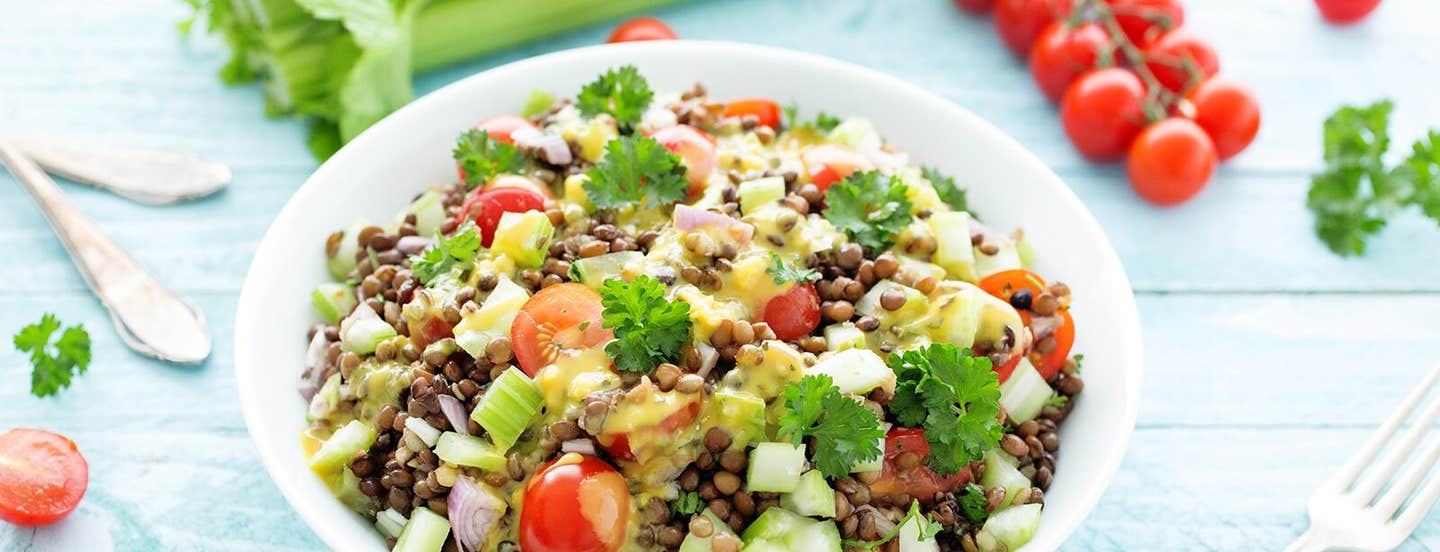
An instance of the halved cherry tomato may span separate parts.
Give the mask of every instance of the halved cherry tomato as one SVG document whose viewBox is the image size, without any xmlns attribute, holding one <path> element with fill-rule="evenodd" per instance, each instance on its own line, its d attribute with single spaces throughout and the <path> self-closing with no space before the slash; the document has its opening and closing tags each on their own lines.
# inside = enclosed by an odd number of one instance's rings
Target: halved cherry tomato
<svg viewBox="0 0 1440 552">
<path fill-rule="evenodd" d="M 1126 162 L 1127 172 L 1132 188 L 1144 199 L 1154 204 L 1164 206 L 1178 205 L 1197 195 L 1212 176 L 1217 162 L 1216 150 L 1210 138 L 1198 124 L 1188 119 L 1172 117 L 1151 125 L 1134 140 Z"/>
<path fill-rule="evenodd" d="M 703 192 L 706 181 L 715 168 L 716 156 L 714 140 L 707 133 L 688 125 L 677 125 L 658 129 L 649 136 L 674 153 L 681 157 L 686 168 L 686 175 L 689 182 L 689 192 L 693 197 Z"/>
<path fill-rule="evenodd" d="M 1067 18 L 1071 8 L 1071 0 L 996 0 L 994 12 L 994 25 L 997 33 L 1009 49 L 1017 55 L 1026 56 L 1035 40 L 1050 23 Z"/>
<path fill-rule="evenodd" d="M 1112 67 L 1088 71 L 1072 83 L 1061 102 L 1061 118 L 1064 129 L 1071 142 L 1080 153 L 1093 160 L 1110 160 L 1123 155 L 1136 135 L 1141 131 L 1145 118 L 1142 106 L 1145 94 L 1144 86 L 1138 76 L 1126 69 Z"/>
<path fill-rule="evenodd" d="M 883 469 L 881 477 L 869 485 L 871 495 L 890 496 L 905 494 L 926 504 L 932 503 L 937 492 L 948 492 L 969 483 L 973 476 L 967 468 L 949 476 L 941 476 L 923 462 L 930 454 L 930 446 L 926 440 L 925 430 L 916 428 L 898 428 L 890 431 L 886 436 Z M 905 470 L 900 467 L 897 460 L 900 455 L 907 452 L 912 452 L 919 456 L 920 463 L 911 469 Z"/>
<path fill-rule="evenodd" d="M 1028 290 L 1036 296 L 1045 291 L 1046 281 L 1035 273 L 1025 269 L 1013 269 L 994 273 L 980 280 L 977 285 L 985 292 L 1008 303 L 1013 294 L 1022 289 Z"/>
<path fill-rule="evenodd" d="M 1165 32 L 1180 27 L 1184 21 L 1184 11 L 1180 0 L 1105 0 L 1114 13 L 1116 22 L 1130 41 L 1137 46 L 1142 48 L 1155 40 Z"/>
<path fill-rule="evenodd" d="M 775 129 L 779 127 L 781 115 L 781 107 L 775 102 L 768 99 L 758 98 L 751 98 L 732 101 L 727 104 L 723 112 L 723 117 L 742 117 L 749 115 L 756 117 L 759 125 Z"/>
<path fill-rule="evenodd" d="M 544 209 L 544 198 L 538 193 L 526 187 L 507 186 L 473 192 L 462 205 L 457 222 L 462 223 L 466 220 L 473 220 L 481 235 L 482 244 L 486 247 L 492 246 L 495 231 L 503 214 L 507 212 L 522 212 Z"/>
<path fill-rule="evenodd" d="M 693 402 L 663 419 L 657 426 L 660 433 L 668 435 L 685 426 L 694 423 L 698 416 L 700 408 L 699 402 Z M 608 438 L 604 436 L 600 438 L 601 446 L 616 459 L 628 461 L 633 461 L 635 457 L 630 445 L 629 433 L 623 433 Z"/>
<path fill-rule="evenodd" d="M 607 43 L 659 40 L 670 40 L 677 39 L 678 35 L 664 21 L 648 16 L 642 16 L 627 20 L 619 25 L 607 39 Z"/>
<path fill-rule="evenodd" d="M 1260 108 L 1254 95 L 1243 83 L 1222 76 L 1204 81 L 1187 96 L 1195 110 L 1194 119 L 1212 139 L 1219 159 L 1223 161 L 1243 151 L 1256 138 L 1261 122 Z"/>
<path fill-rule="evenodd" d="M 535 179 L 524 176 L 512 174 L 498 174 L 491 181 L 484 186 L 484 191 L 510 187 L 527 189 L 535 192 L 547 199 L 553 199 L 553 194 L 547 186 Z"/>
<path fill-rule="evenodd" d="M 819 325 L 821 314 L 818 295 L 812 284 L 795 285 L 785 293 L 772 298 L 766 304 L 763 310 L 763 318 L 779 340 L 793 340 L 810 334 Z"/>
<path fill-rule="evenodd" d="M 1162 86 L 1173 92 L 1181 92 L 1215 75 L 1219 70 L 1219 57 L 1207 41 L 1187 29 L 1181 28 L 1166 33 L 1144 48 L 1143 52 L 1147 60 L 1145 64 Z M 1198 81 L 1191 83 L 1191 77 L 1185 68 L 1187 61 L 1198 70 Z"/>
<path fill-rule="evenodd" d="M 996 0 L 953 0 L 955 5 L 961 9 L 974 14 L 983 14 L 989 12 L 994 6 Z"/>
<path fill-rule="evenodd" d="M 613 332 L 603 327 L 601 295 L 593 289 L 580 283 L 570 282 L 543 288 L 524 304 L 512 323 L 511 336 L 514 355 L 522 370 L 532 376 L 546 366 L 554 362 L 561 354 L 594 347 L 613 339 Z"/>
<path fill-rule="evenodd" d="M 26 527 L 46 525 L 65 517 L 78 506 L 88 486 L 88 465 L 73 441 L 63 436 L 42 430 L 17 428 L 0 435 L 0 521 Z"/>
<path fill-rule="evenodd" d="M 1043 355 L 1041 363 L 1037 364 L 1035 368 L 1042 378 L 1047 380 L 1054 376 L 1064 364 L 1073 346 L 1075 335 L 1075 328 L 1073 319 L 1068 309 L 1059 309 L 1055 315 L 1061 317 L 1061 324 L 1052 334 L 1056 341 L 1056 347 L 1049 353 Z M 1032 326 L 1033 314 L 1027 310 L 1023 310 L 1019 313 L 1027 328 Z M 1018 365 L 1018 354 L 1014 362 Z"/>
<path fill-rule="evenodd" d="M 832 185 L 858 171 L 874 170 L 874 164 L 866 157 L 844 146 L 826 144 L 807 147 L 802 150 L 800 156 L 812 183 L 823 193 Z"/>
<path fill-rule="evenodd" d="M 1368 15 L 1380 4 L 1381 0 L 1314 0 L 1323 18 L 1331 23 L 1343 25 L 1355 23 L 1363 19 Z"/>
<path fill-rule="evenodd" d="M 1102 53 L 1113 50 L 1114 46 L 1105 30 L 1095 23 L 1085 23 L 1075 28 L 1059 21 L 1049 24 L 1035 42 L 1029 57 L 1030 72 L 1037 85 L 1048 98 L 1058 103 L 1071 83 L 1081 74 L 1095 67 Z"/>
<path fill-rule="evenodd" d="M 631 496 L 624 478 L 612 466 L 593 456 L 568 453 L 540 468 L 526 485 L 520 516 L 519 535 L 520 547 L 527 552 L 613 552 L 625 545 L 629 521 Z"/>
<path fill-rule="evenodd" d="M 512 134 L 517 130 L 524 128 L 536 129 L 535 125 L 525 118 L 516 115 L 506 114 L 485 119 L 473 127 L 476 130 L 484 130 L 497 141 L 506 143 L 513 144 Z M 457 171 L 461 180 L 467 179 L 467 175 L 457 163 Z"/>
</svg>

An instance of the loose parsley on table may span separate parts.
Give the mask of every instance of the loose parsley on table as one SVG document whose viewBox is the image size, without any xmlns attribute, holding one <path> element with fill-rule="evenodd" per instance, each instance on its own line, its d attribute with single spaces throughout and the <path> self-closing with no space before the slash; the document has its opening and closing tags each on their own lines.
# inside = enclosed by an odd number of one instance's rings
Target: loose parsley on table
<svg viewBox="0 0 1440 552">
<path fill-rule="evenodd" d="M 926 166 L 921 168 L 922 176 L 929 181 L 940 199 L 954 210 L 959 211 L 968 211 L 967 190 L 957 185 L 953 177 L 948 176 L 931 167 Z"/>
<path fill-rule="evenodd" d="M 913 219 L 910 212 L 912 206 L 907 197 L 908 187 L 896 177 L 871 170 L 852 174 L 829 188 L 825 196 L 827 205 L 822 215 L 837 228 L 843 231 L 854 241 L 877 252 L 888 249 L 893 243 L 895 235 L 902 231 Z"/>
<path fill-rule="evenodd" d="M 411 256 L 412 274 L 424 284 L 429 285 L 437 278 L 452 271 L 457 266 L 463 271 L 474 263 L 476 253 L 481 249 L 481 239 L 478 231 L 473 222 L 468 221 L 451 236 L 436 235 L 437 242 L 419 254 Z"/>
<path fill-rule="evenodd" d="M 30 352 L 29 359 L 32 366 L 31 393 L 37 397 L 50 396 L 69 386 L 75 374 L 83 374 L 87 369 L 91 358 L 90 337 L 81 323 L 64 329 L 56 340 L 50 340 L 61 327 L 61 322 L 52 314 L 46 312 L 38 322 L 23 327 L 12 339 L 16 350 Z"/>
<path fill-rule="evenodd" d="M 856 400 L 843 394 L 828 375 L 818 374 L 804 377 L 787 385 L 781 396 L 788 411 L 780 418 L 778 434 L 789 439 L 792 444 L 798 445 L 807 437 L 815 439 L 815 453 L 811 459 L 826 477 L 836 478 L 846 476 L 856 463 L 875 459 L 883 453 L 878 443 L 884 436 L 879 416 Z"/>
<path fill-rule="evenodd" d="M 815 281 L 821 278 L 819 272 L 813 269 L 804 267 L 793 267 L 787 264 L 781 256 L 776 253 L 770 252 L 771 266 L 766 269 L 766 273 L 772 277 L 774 284 L 781 285 L 789 282 L 800 283 L 807 283 Z"/>
<path fill-rule="evenodd" d="M 524 167 L 524 156 L 514 145 L 499 140 L 484 130 L 469 130 L 460 135 L 452 152 L 453 157 L 458 163 L 463 174 L 467 189 L 472 189 L 481 183 L 488 181 L 497 174 L 518 172 Z"/>
<path fill-rule="evenodd" d="M 646 80 L 634 66 L 628 65 L 609 70 L 594 81 L 584 86 L 577 96 L 577 106 L 583 116 L 592 117 L 602 113 L 608 113 L 615 118 L 621 129 L 628 132 L 634 125 L 640 121 L 645 110 L 653 99 L 653 93 Z"/>
<path fill-rule="evenodd" d="M 626 136 L 608 141 L 603 161 L 587 171 L 587 180 L 582 184 L 590 201 L 598 208 L 616 208 L 643 203 L 650 208 L 657 208 L 683 199 L 688 191 L 688 181 L 685 176 L 686 169 L 680 157 L 651 138 Z"/>
<path fill-rule="evenodd" d="M 987 357 L 972 357 L 968 349 L 963 350 L 949 344 L 933 344 L 924 348 L 891 354 L 888 363 L 898 377 L 895 395 L 888 407 L 903 426 L 924 428 L 927 442 L 931 445 L 930 465 L 943 474 L 956 473 L 997 445 L 1002 435 L 1002 429 L 997 419 L 999 412 L 999 398 L 998 379 Z"/>
<path fill-rule="evenodd" d="M 662 363 L 678 358 L 681 347 L 691 337 L 690 305 L 682 300 L 666 300 L 665 286 L 650 276 L 642 275 L 632 281 L 617 279 L 608 280 L 599 290 L 602 300 L 603 327 L 614 330 L 615 339 L 605 346 L 606 353 L 615 360 L 616 368 L 623 371 L 642 373 L 650 372 Z"/>
</svg>

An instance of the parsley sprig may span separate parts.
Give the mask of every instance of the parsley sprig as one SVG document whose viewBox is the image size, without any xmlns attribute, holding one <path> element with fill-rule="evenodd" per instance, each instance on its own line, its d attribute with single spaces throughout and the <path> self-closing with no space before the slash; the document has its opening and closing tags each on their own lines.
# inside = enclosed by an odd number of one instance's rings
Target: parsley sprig
<svg viewBox="0 0 1440 552">
<path fill-rule="evenodd" d="M 846 539 L 841 542 L 846 547 L 852 547 L 867 550 L 871 550 L 879 547 L 898 537 L 901 528 L 914 519 L 919 526 L 917 541 L 924 541 L 933 537 L 943 530 L 943 526 L 924 515 L 917 500 L 912 500 L 912 503 L 906 515 L 885 535 L 878 541 L 870 541 Z"/>
<path fill-rule="evenodd" d="M 871 170 L 854 173 L 829 188 L 826 193 L 826 207 L 822 215 L 839 229 L 843 231 L 854 241 L 877 252 L 888 249 L 893 243 L 894 236 L 903 230 L 913 219 L 910 212 L 912 206 L 907 197 L 908 187 L 896 177 Z"/>
<path fill-rule="evenodd" d="M 81 323 L 64 329 L 52 343 L 52 337 L 61 327 L 61 322 L 52 314 L 46 312 L 38 322 L 25 326 L 12 338 L 16 350 L 30 352 L 29 360 L 32 366 L 31 383 L 31 394 L 37 397 L 50 396 L 69 386 L 75 374 L 84 374 L 91 359 L 90 336 Z"/>
<path fill-rule="evenodd" d="M 688 182 L 685 176 L 686 169 L 679 157 L 651 138 L 634 136 L 625 136 L 608 141 L 603 161 L 586 172 L 588 179 L 583 183 L 588 199 L 598 208 L 614 208 L 643 203 L 652 209 L 682 200 L 688 191 Z"/>
<path fill-rule="evenodd" d="M 681 492 L 677 499 L 669 502 L 669 508 L 673 516 L 685 516 L 697 514 L 703 511 L 706 506 L 705 502 L 699 498 L 698 493 L 694 491 Z"/>
<path fill-rule="evenodd" d="M 793 267 L 787 264 L 778 253 L 770 252 L 771 265 L 766 270 L 766 274 L 770 275 L 775 285 L 782 285 L 789 282 L 798 283 L 807 283 L 815 281 L 821 278 L 820 272 L 806 267 Z"/>
<path fill-rule="evenodd" d="M 458 163 L 463 174 L 467 189 L 472 189 L 481 183 L 488 181 L 497 174 L 518 172 L 524 167 L 524 156 L 514 145 L 499 140 L 484 130 L 469 130 L 460 135 L 452 152 L 453 157 Z"/>
<path fill-rule="evenodd" d="M 824 111 L 818 112 L 814 119 L 809 121 L 801 121 L 798 116 L 799 108 L 798 104 L 792 102 L 783 108 L 786 122 L 792 129 L 796 128 L 807 127 L 822 133 L 828 133 L 841 124 L 841 119 Z"/>
<path fill-rule="evenodd" d="M 956 497 L 964 516 L 973 524 L 981 524 L 987 519 L 989 514 L 986 508 L 987 501 L 983 487 L 972 482 L 967 484 L 961 493 L 957 493 Z"/>
<path fill-rule="evenodd" d="M 933 344 L 923 348 L 890 355 L 889 364 L 898 377 L 895 395 L 888 407 L 903 426 L 924 428 L 927 442 L 931 445 L 930 465 L 943 474 L 956 473 L 997 445 L 1002 435 L 1002 429 L 998 421 L 1000 395 L 997 376 L 988 358 L 971 356 L 969 349 L 963 350 L 949 344 Z"/>
<path fill-rule="evenodd" d="M 967 190 L 957 185 L 953 177 L 946 175 L 931 167 L 926 166 L 921 169 L 922 175 L 932 186 L 940 199 L 954 210 L 959 211 L 968 211 Z"/>
<path fill-rule="evenodd" d="M 462 271 L 470 267 L 473 263 L 482 243 L 479 233 L 473 222 L 468 221 L 451 236 L 447 237 L 437 234 L 437 242 L 420 253 L 411 257 L 413 275 L 426 285 L 430 285 L 434 280 L 458 267 Z"/>
<path fill-rule="evenodd" d="M 666 300 L 665 286 L 650 276 L 643 275 L 629 282 L 619 279 L 607 280 L 600 290 L 603 308 L 602 314 L 604 327 L 614 330 L 615 339 L 606 345 L 605 350 L 620 371 L 647 373 L 663 363 L 678 358 L 681 346 L 691 337 L 690 305 L 682 300 Z"/>
<path fill-rule="evenodd" d="M 807 436 L 816 440 L 812 460 L 820 471 L 828 477 L 835 478 L 847 475 L 856 463 L 875 459 L 883 453 L 878 442 L 884 435 L 879 416 L 856 400 L 842 393 L 827 374 L 803 376 L 799 381 L 788 384 L 781 396 L 788 411 L 779 420 L 779 435 L 787 437 L 792 444 L 799 445 Z"/>
<path fill-rule="evenodd" d="M 634 125 L 640 121 L 645 110 L 653 99 L 653 93 L 646 80 L 634 66 L 628 65 L 609 70 L 594 81 L 584 86 L 577 96 L 577 105 L 583 116 L 592 117 L 602 113 L 607 113 L 613 116 L 622 129 L 628 132 Z"/>
</svg>

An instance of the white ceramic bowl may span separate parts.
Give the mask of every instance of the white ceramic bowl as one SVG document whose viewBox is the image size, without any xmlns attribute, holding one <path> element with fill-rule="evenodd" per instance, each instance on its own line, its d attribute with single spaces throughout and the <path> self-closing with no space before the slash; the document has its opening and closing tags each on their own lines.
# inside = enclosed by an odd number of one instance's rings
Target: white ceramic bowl
<svg viewBox="0 0 1440 552">
<path fill-rule="evenodd" d="M 367 130 L 320 167 L 284 207 L 264 237 L 247 277 L 238 305 L 234 346 L 238 385 L 246 423 L 267 469 L 289 503 L 330 547 L 345 551 L 383 550 L 383 541 L 369 523 L 345 509 L 307 468 L 299 445 L 306 407 L 295 391 L 305 348 L 305 330 L 315 320 L 308 295 L 313 286 L 327 278 L 322 251 L 327 234 L 357 219 L 386 220 L 426 186 L 455 178 L 450 152 L 455 137 L 475 122 L 496 114 L 516 112 L 534 88 L 570 95 L 607 68 L 635 64 L 657 90 L 680 91 L 700 80 L 717 99 L 754 96 L 797 101 L 805 108 L 868 117 L 887 141 L 919 163 L 936 166 L 969 188 L 971 205 L 988 223 L 1004 230 L 1022 225 L 1039 254 L 1037 272 L 1069 283 L 1077 301 L 1073 311 L 1079 329 L 1075 352 L 1085 353 L 1085 391 L 1062 430 L 1064 444 L 1039 530 L 1027 551 L 1055 549 L 1080 523 L 1100 497 L 1122 459 L 1136 416 L 1141 374 L 1141 338 L 1133 296 L 1120 261 L 1092 216 L 1061 180 L 1025 148 L 973 114 L 936 95 L 882 73 L 816 55 L 751 45 L 690 41 L 664 41 L 588 47 L 528 59 L 477 74 L 421 98 Z"/>
</svg>

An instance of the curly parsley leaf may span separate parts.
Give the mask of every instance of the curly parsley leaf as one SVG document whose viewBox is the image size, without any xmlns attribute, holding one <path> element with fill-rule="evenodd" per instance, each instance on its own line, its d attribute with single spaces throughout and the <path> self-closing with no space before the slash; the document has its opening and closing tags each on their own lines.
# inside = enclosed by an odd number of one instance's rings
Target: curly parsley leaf
<svg viewBox="0 0 1440 552">
<path fill-rule="evenodd" d="M 483 130 L 469 130 L 460 135 L 452 152 L 453 157 L 458 163 L 463 174 L 467 189 L 472 189 L 481 183 L 488 181 L 497 174 L 519 172 L 524 166 L 524 155 L 512 144 L 498 140 Z"/>
<path fill-rule="evenodd" d="M 648 373 L 662 363 L 678 358 L 681 347 L 691 336 L 690 304 L 682 300 L 666 300 L 665 286 L 650 276 L 642 275 L 632 281 L 617 279 L 609 280 L 601 287 L 603 326 L 614 331 L 615 339 L 606 345 L 605 351 L 615 362 L 617 368 L 626 372 Z"/>
<path fill-rule="evenodd" d="M 478 230 L 472 222 L 468 221 L 448 237 L 437 234 L 437 243 L 427 248 L 419 254 L 411 256 L 412 272 L 423 284 L 429 285 L 440 276 L 448 274 L 457 267 L 463 271 L 473 264 L 476 254 L 481 248 L 481 240 Z"/>
<path fill-rule="evenodd" d="M 678 498 L 669 503 L 669 507 L 673 516 L 685 516 L 697 514 L 703 511 L 706 506 L 705 502 L 700 499 L 697 492 L 693 491 L 681 492 Z"/>
<path fill-rule="evenodd" d="M 973 357 L 968 349 L 963 350 L 949 344 L 932 344 L 925 348 L 890 354 L 889 364 L 898 377 L 895 396 L 889 406 L 899 422 L 906 426 L 922 426 L 931 447 L 930 464 L 942 474 L 954 474 L 998 444 L 1003 431 L 998 421 L 1000 392 L 997 377 L 987 357 Z"/>
<path fill-rule="evenodd" d="M 766 273 L 772 277 L 774 284 L 781 285 L 791 282 L 798 283 L 807 283 L 815 281 L 821 278 L 820 273 L 814 269 L 802 267 L 790 267 L 778 253 L 770 252 L 771 266 L 766 269 Z"/>
<path fill-rule="evenodd" d="M 807 121 L 801 121 L 799 118 L 799 107 L 797 103 L 792 102 L 784 107 L 785 120 L 792 129 L 796 128 L 807 127 L 822 133 L 828 133 L 841 124 L 842 120 L 824 111 L 818 112 L 814 119 Z"/>
<path fill-rule="evenodd" d="M 926 166 L 921 169 L 922 175 L 932 186 L 941 200 L 956 211 L 968 211 L 967 190 L 957 185 L 953 177 L 948 176 L 931 167 Z"/>
<path fill-rule="evenodd" d="M 609 70 L 594 81 L 584 86 L 577 96 L 577 106 L 583 116 L 592 117 L 602 113 L 607 113 L 613 116 L 622 129 L 627 131 L 640 121 L 645 110 L 653 99 L 653 93 L 646 80 L 634 66 L 627 65 L 616 69 Z"/>
<path fill-rule="evenodd" d="M 983 487 L 972 482 L 967 484 L 961 493 L 957 493 L 956 497 L 963 515 L 973 524 L 981 524 L 987 519 L 989 514 L 986 508 L 987 501 Z"/>
<path fill-rule="evenodd" d="M 904 517 L 886 534 L 876 541 L 845 539 L 841 543 L 848 548 L 856 548 L 866 550 L 870 550 L 881 547 L 898 536 L 902 527 L 913 520 L 918 526 L 917 543 L 933 538 L 943 530 L 943 526 L 924 515 L 917 500 L 912 500 L 912 504 Z"/>
<path fill-rule="evenodd" d="M 75 374 L 83 374 L 87 369 L 91 359 L 90 338 L 83 325 L 77 324 L 64 329 L 52 344 L 51 339 L 61 327 L 60 321 L 52 314 L 46 312 L 38 322 L 25 326 L 13 336 L 13 344 L 17 350 L 30 353 L 29 360 L 32 365 L 31 394 L 37 397 L 50 396 L 69 386 Z"/>
<path fill-rule="evenodd" d="M 856 463 L 875 459 L 883 453 L 878 442 L 884 437 L 879 416 L 858 401 L 842 393 L 827 374 L 804 376 L 800 381 L 788 384 L 781 396 L 788 411 L 779 420 L 779 435 L 788 436 L 791 443 L 798 445 L 807 437 L 815 439 L 815 453 L 812 458 L 817 468 L 828 477 L 834 478 L 846 476 Z"/>
<path fill-rule="evenodd" d="M 615 208 L 643 203 L 650 208 L 657 208 L 683 199 L 688 191 L 688 181 L 685 176 L 686 169 L 681 158 L 650 137 L 626 137 L 615 138 L 606 144 L 606 151 L 602 162 L 587 171 L 587 180 L 582 184 L 589 200 L 598 208 Z"/>
<path fill-rule="evenodd" d="M 873 170 L 854 173 L 829 188 L 826 193 L 826 207 L 822 215 L 839 229 L 843 231 L 854 241 L 874 251 L 884 251 L 893 244 L 894 236 L 900 232 L 912 221 L 911 204 L 907 197 L 908 187 L 896 178 Z"/>
</svg>

